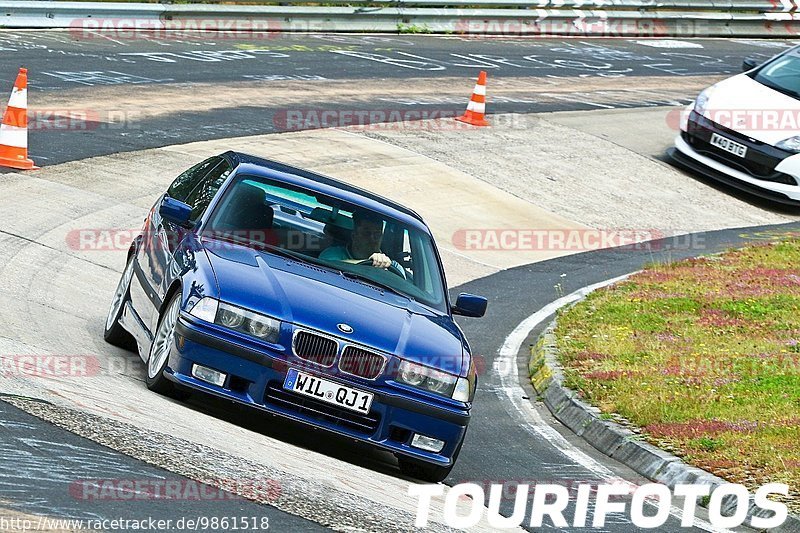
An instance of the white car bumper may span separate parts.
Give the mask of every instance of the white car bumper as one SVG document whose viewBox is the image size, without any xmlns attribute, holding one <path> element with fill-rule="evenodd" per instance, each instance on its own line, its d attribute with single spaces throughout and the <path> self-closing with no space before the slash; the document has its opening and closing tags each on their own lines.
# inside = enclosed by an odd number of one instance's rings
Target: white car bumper
<svg viewBox="0 0 800 533">
<path fill-rule="evenodd" d="M 720 162 L 698 153 L 679 135 L 675 138 L 675 149 L 680 153 L 673 153 L 672 157 L 680 164 L 690 168 L 710 177 L 760 196 L 784 203 L 795 205 L 800 205 L 800 186 L 757 179 L 748 174 L 730 167 Z M 775 170 L 792 176 L 800 184 L 800 154 L 788 158 L 781 162 Z"/>
</svg>

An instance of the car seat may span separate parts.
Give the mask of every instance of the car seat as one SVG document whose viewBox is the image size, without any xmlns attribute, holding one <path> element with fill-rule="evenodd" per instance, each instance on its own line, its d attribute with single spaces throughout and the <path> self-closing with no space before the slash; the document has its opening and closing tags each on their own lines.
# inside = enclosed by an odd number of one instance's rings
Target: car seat
<svg viewBox="0 0 800 533">
<path fill-rule="evenodd" d="M 212 229 L 226 233 L 232 233 L 238 237 L 242 237 L 257 244 L 276 244 L 272 229 L 274 214 L 273 208 L 266 204 L 265 192 L 261 188 L 241 182 L 236 188 L 227 206 L 221 221 Z"/>
</svg>

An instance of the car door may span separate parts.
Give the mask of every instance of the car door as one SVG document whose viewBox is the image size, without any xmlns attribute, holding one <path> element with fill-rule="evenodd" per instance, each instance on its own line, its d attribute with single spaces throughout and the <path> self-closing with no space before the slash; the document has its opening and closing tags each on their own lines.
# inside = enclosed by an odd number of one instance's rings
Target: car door
<svg viewBox="0 0 800 533">
<path fill-rule="evenodd" d="M 226 180 L 232 171 L 232 167 L 225 159 L 219 158 L 218 162 L 199 182 L 184 202 L 192 208 L 190 219 L 190 228 L 183 227 L 166 220 L 161 220 L 159 239 L 160 253 L 152 255 L 153 282 L 157 288 L 159 300 L 163 301 L 172 283 L 181 273 L 181 265 L 187 264 L 186 257 L 176 262 L 176 255 L 186 252 L 184 244 L 188 234 L 196 232 L 198 223 Z M 151 332 L 156 330 L 158 318 L 157 312 L 151 321 Z"/>
<path fill-rule="evenodd" d="M 182 241 L 191 229 L 179 226 L 162 218 L 159 212 L 160 202 L 151 212 L 143 234 L 142 245 L 139 249 L 138 263 L 142 273 L 142 289 L 148 305 L 140 305 L 136 309 L 146 309 L 146 313 L 140 313 L 140 318 L 152 334 L 157 325 L 159 308 L 165 296 L 173 277 L 168 275 L 173 256 Z M 212 157 L 202 162 L 183 173 L 174 181 L 165 195 L 184 202 L 193 208 L 191 221 L 196 222 L 203 213 L 221 184 L 230 172 L 230 166 L 222 157 Z"/>
</svg>

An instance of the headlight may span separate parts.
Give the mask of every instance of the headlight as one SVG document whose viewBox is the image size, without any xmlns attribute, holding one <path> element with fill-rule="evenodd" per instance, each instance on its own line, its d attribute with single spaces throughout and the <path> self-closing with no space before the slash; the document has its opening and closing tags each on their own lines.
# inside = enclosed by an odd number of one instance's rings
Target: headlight
<svg viewBox="0 0 800 533">
<path fill-rule="evenodd" d="M 219 302 L 216 299 L 208 297 L 204 297 L 196 303 L 189 312 L 190 315 L 210 323 L 214 323 L 217 314 Z"/>
<path fill-rule="evenodd" d="M 398 368 L 397 381 L 408 385 L 435 393 L 440 395 L 457 399 L 463 401 L 468 401 L 469 395 L 469 387 L 467 383 L 467 399 L 461 399 L 463 396 L 458 389 L 457 384 L 461 379 L 454 375 L 411 362 L 403 360 Z"/>
<path fill-rule="evenodd" d="M 781 141 L 776 144 L 776 147 L 781 149 L 795 153 L 800 153 L 800 136 L 795 136 Z"/>
<path fill-rule="evenodd" d="M 245 316 L 240 310 L 224 304 L 220 304 L 216 319 L 216 323 L 231 329 L 239 329 L 245 323 Z"/>
<path fill-rule="evenodd" d="M 253 336 L 271 343 L 277 342 L 280 329 L 280 321 L 257 313 L 206 297 L 196 303 L 189 313 L 193 316 L 212 323 Z"/>
<path fill-rule="evenodd" d="M 713 92 L 714 86 L 712 86 L 702 91 L 698 96 L 695 101 L 694 109 L 699 115 L 704 115 L 707 109 L 708 102 L 711 94 Z"/>
<path fill-rule="evenodd" d="M 470 384 L 468 379 L 463 377 L 459 377 L 452 397 L 456 400 L 460 401 L 465 402 L 469 401 L 470 397 Z"/>
<path fill-rule="evenodd" d="M 270 319 L 265 320 L 251 319 L 248 323 L 248 329 L 249 333 L 257 337 L 262 338 L 270 337 L 272 335 L 277 332 L 277 321 Z"/>
<path fill-rule="evenodd" d="M 398 380 L 404 383 L 417 387 L 421 386 L 426 379 L 425 368 L 421 366 L 404 360 L 400 365 L 398 371 Z"/>
</svg>

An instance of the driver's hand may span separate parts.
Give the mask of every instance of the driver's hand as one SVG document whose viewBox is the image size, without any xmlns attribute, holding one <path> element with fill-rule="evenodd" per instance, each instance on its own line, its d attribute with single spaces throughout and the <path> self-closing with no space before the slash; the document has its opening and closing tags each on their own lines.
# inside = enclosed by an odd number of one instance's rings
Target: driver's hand
<svg viewBox="0 0 800 533">
<path fill-rule="evenodd" d="M 392 264 L 392 260 L 386 255 L 382 253 L 374 253 L 369 257 L 373 262 L 373 266 L 378 268 L 387 269 Z"/>
</svg>

